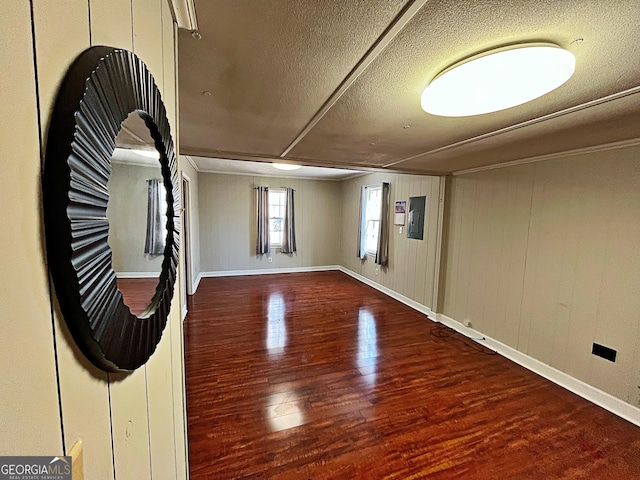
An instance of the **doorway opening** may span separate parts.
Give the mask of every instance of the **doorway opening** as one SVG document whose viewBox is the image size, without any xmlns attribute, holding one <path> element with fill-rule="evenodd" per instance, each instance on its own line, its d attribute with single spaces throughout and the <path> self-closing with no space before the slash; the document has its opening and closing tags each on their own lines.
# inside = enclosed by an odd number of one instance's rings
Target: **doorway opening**
<svg viewBox="0 0 640 480">
<path fill-rule="evenodd" d="M 191 253 L 190 249 L 191 245 L 190 218 L 190 179 L 182 172 L 182 197 L 181 222 L 183 230 L 183 264 L 184 280 L 182 283 L 182 315 L 183 321 L 186 316 L 188 308 L 187 296 L 192 294 L 192 276 Z"/>
</svg>

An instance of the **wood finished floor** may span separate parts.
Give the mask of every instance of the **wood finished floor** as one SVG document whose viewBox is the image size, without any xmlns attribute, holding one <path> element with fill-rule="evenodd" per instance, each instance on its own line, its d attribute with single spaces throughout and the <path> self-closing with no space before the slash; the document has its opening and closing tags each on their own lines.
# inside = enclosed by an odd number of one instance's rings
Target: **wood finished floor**
<svg viewBox="0 0 640 480">
<path fill-rule="evenodd" d="M 435 324 L 421 314 L 337 271 L 316 273 L 203 279 L 195 296 L 191 298 L 185 326 L 186 376 L 190 473 L 192 480 L 246 478 L 336 479 L 419 478 L 448 479 L 640 479 L 640 429 L 502 357 L 484 354 L 454 339 L 437 338 L 429 333 Z"/>
</svg>

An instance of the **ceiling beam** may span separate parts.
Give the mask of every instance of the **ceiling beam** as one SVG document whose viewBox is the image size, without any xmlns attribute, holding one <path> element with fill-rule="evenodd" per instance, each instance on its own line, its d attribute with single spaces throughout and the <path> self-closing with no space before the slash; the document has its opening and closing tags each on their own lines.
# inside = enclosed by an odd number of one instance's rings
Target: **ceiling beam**
<svg viewBox="0 0 640 480">
<path fill-rule="evenodd" d="M 340 84 L 311 119 L 303 129 L 283 152 L 280 157 L 285 158 L 295 147 L 315 126 L 340 98 L 355 82 L 358 78 L 369 66 L 386 47 L 390 44 L 395 37 L 407 24 L 413 17 L 429 0 L 414 0 L 405 7 L 401 13 L 397 15 L 392 24 L 388 27 Z"/>
</svg>

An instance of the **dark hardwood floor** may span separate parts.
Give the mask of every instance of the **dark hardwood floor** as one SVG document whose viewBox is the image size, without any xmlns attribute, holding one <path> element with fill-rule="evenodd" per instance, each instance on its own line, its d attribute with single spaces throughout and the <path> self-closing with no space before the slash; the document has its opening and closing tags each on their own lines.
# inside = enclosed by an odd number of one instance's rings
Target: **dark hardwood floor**
<svg viewBox="0 0 640 480">
<path fill-rule="evenodd" d="M 191 480 L 244 478 L 341 479 L 411 478 L 464 479 L 640 479 L 640 429 L 500 356 L 486 354 L 464 343 L 459 335 L 443 339 L 437 324 L 411 309 L 339 272 L 204 279 L 191 299 L 185 329 L 187 404 Z"/>
</svg>

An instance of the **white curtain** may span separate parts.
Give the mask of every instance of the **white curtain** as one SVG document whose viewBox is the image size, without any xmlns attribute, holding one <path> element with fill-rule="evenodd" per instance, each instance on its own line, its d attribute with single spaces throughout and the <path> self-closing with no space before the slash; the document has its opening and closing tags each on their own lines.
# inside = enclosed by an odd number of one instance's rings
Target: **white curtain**
<svg viewBox="0 0 640 480">
<path fill-rule="evenodd" d="M 294 194 L 295 190 L 291 188 L 286 188 L 285 212 L 284 221 L 283 235 L 281 248 L 281 252 L 289 254 L 296 253 L 295 221 L 294 206 Z"/>
<path fill-rule="evenodd" d="M 144 253 L 155 256 L 164 254 L 165 242 L 165 227 L 163 224 L 166 209 L 166 205 L 163 205 L 163 201 L 164 195 L 162 195 L 164 187 L 161 180 L 157 179 L 147 179 L 148 192 L 147 225 L 145 247 Z"/>
<path fill-rule="evenodd" d="M 257 197 L 257 231 L 256 254 L 260 255 L 269 253 L 270 249 L 269 238 L 269 191 L 268 187 L 256 187 Z"/>
</svg>

